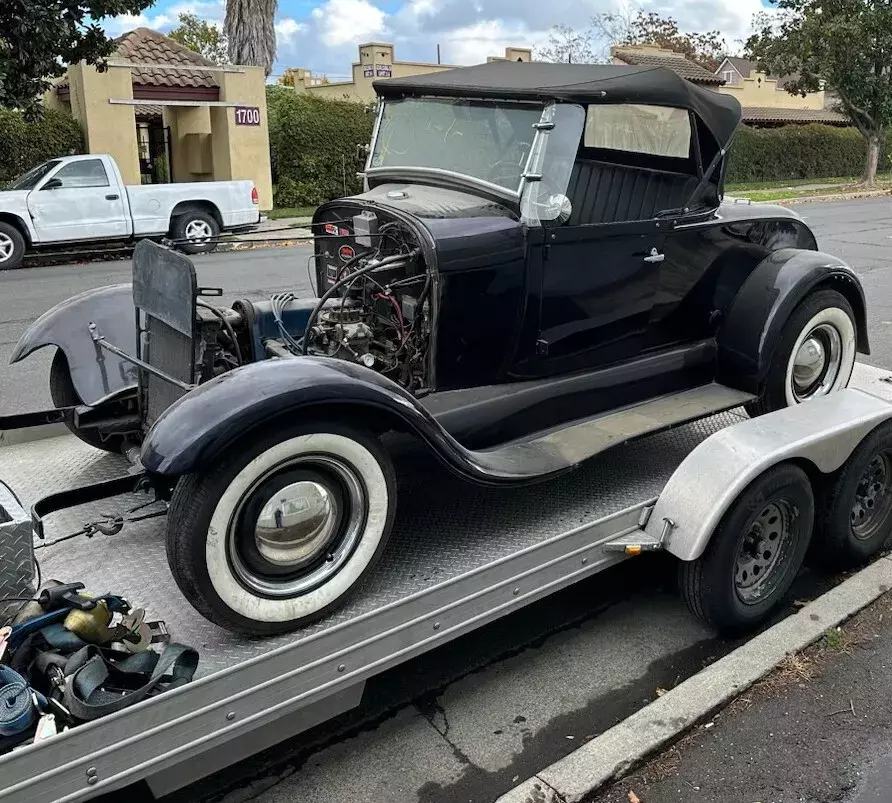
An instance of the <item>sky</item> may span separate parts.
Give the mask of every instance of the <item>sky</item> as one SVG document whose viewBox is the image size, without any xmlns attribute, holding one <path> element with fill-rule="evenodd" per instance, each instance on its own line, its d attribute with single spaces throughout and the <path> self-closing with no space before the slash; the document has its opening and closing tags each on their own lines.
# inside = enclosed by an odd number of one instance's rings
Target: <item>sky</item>
<svg viewBox="0 0 892 803">
<path fill-rule="evenodd" d="M 505 46 L 534 47 L 546 44 L 550 27 L 558 23 L 584 29 L 591 15 L 613 9 L 618 0 L 281 0 L 276 21 L 278 51 L 274 74 L 288 67 L 304 67 L 335 80 L 349 76 L 351 63 L 358 59 L 357 44 L 372 40 L 393 42 L 396 60 L 436 62 L 438 43 L 443 63 L 464 65 L 484 62 L 489 55 L 503 55 Z M 765 8 L 769 0 L 659 0 L 642 8 L 675 18 L 683 31 L 721 30 L 731 51 L 737 51 L 749 32 L 753 15 Z M 114 37 L 141 25 L 165 32 L 176 26 L 178 13 L 193 13 L 206 20 L 223 24 L 224 0 L 157 0 L 154 6 L 139 16 L 123 16 L 102 21 L 105 28 Z"/>
</svg>

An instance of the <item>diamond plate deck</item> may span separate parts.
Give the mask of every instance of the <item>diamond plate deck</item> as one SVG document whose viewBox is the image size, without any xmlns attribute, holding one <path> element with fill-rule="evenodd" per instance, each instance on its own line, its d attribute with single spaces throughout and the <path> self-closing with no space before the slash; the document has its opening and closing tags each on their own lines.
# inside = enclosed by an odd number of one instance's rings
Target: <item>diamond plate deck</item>
<svg viewBox="0 0 892 803">
<path fill-rule="evenodd" d="M 208 675 L 418 592 L 577 527 L 656 497 L 679 462 L 708 435 L 740 418 L 730 412 L 651 437 L 602 456 L 570 474 L 532 488 L 501 490 L 478 488 L 454 478 L 423 455 L 403 448 L 396 461 L 401 481 L 395 528 L 380 564 L 347 605 L 319 623 L 295 633 L 265 639 L 236 636 L 207 622 L 189 605 L 174 582 L 166 561 L 163 518 L 129 525 L 117 536 L 75 540 L 36 552 L 44 578 L 84 582 L 90 591 L 120 593 L 149 612 L 150 617 L 164 619 L 174 638 L 201 650 L 199 675 Z M 0 477 L 16 492 L 26 508 L 43 495 L 124 474 L 127 466 L 125 459 L 98 451 L 69 436 L 6 447 L 0 450 Z M 112 499 L 56 513 L 47 519 L 47 539 L 71 532 L 101 514 L 119 512 L 143 499 L 137 496 Z"/>
</svg>

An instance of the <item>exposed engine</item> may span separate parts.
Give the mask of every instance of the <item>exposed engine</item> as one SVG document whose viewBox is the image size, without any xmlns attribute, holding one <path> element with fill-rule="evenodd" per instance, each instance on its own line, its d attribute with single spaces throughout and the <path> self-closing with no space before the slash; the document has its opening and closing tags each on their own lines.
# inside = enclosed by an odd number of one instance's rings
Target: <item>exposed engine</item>
<svg viewBox="0 0 892 803">
<path fill-rule="evenodd" d="M 300 298 L 291 293 L 277 293 L 267 302 L 236 301 L 232 309 L 217 308 L 199 301 L 205 367 L 203 381 L 244 363 L 269 356 L 283 358 L 302 355 L 322 356 L 351 361 L 383 374 L 416 395 L 424 395 L 429 385 L 428 356 L 431 327 L 431 280 L 414 237 L 402 224 L 392 221 L 379 226 L 376 214 L 365 212 L 322 225 L 324 230 L 317 235 L 316 274 L 318 298 Z"/>
</svg>

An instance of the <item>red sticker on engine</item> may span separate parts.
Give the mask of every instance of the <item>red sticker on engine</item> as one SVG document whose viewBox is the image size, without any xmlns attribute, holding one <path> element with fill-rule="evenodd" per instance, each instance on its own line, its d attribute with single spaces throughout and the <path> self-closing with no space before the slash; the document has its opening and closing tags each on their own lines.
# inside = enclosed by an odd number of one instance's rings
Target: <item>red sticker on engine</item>
<svg viewBox="0 0 892 803">
<path fill-rule="evenodd" d="M 346 262 L 354 258 L 355 252 L 352 246 L 348 245 L 344 245 L 339 248 L 338 255 L 342 261 Z"/>
<path fill-rule="evenodd" d="M 326 234 L 333 235 L 338 235 L 338 228 L 335 224 L 324 224 L 324 230 Z"/>
<path fill-rule="evenodd" d="M 344 228 L 339 228 L 338 233 L 342 236 L 348 236 L 350 235 L 350 231 L 348 229 Z"/>
</svg>

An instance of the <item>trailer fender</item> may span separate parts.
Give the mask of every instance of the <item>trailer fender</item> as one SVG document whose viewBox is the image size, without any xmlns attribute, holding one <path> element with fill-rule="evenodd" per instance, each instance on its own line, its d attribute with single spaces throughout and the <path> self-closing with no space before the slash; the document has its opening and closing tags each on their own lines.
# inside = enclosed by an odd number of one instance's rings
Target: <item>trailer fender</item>
<svg viewBox="0 0 892 803">
<path fill-rule="evenodd" d="M 418 437 L 446 467 L 465 479 L 484 485 L 516 485 L 537 481 L 573 468 L 558 455 L 472 451 L 459 444 L 415 398 L 394 382 L 361 365 L 330 358 L 304 356 L 285 359 L 266 360 L 229 371 L 185 394 L 160 415 L 142 444 L 141 465 L 152 474 L 174 478 L 193 472 L 213 463 L 222 452 L 272 420 L 294 420 L 314 418 L 337 418 L 383 432 L 392 429 L 408 431 Z"/>
<path fill-rule="evenodd" d="M 702 554 L 719 522 L 739 494 L 763 472 L 784 461 L 797 461 L 812 472 L 830 473 L 840 468 L 865 436 L 892 415 L 892 404 L 857 389 L 844 389 L 829 395 L 732 425 L 712 435 L 697 446 L 673 473 L 658 499 L 645 527 L 646 533 L 655 540 L 661 540 L 665 549 L 684 561 L 695 560 Z"/>
<path fill-rule="evenodd" d="M 849 301 L 855 314 L 858 353 L 869 354 L 865 299 L 861 285 L 852 269 L 838 258 L 816 251 L 791 248 L 784 248 L 773 252 L 760 262 L 746 279 L 734 298 L 717 331 L 716 339 L 718 348 L 717 377 L 721 383 L 756 394 L 769 369 L 777 343 L 787 320 L 795 307 L 809 293 L 820 288 L 836 289 Z"/>
<path fill-rule="evenodd" d="M 135 386 L 137 381 L 137 370 L 135 366 L 106 351 L 98 349 L 90 336 L 88 324 L 95 323 L 102 335 L 129 354 L 136 354 L 134 309 L 131 284 L 118 284 L 85 291 L 66 300 L 47 311 L 27 328 L 12 352 L 10 363 L 19 362 L 38 349 L 48 346 L 57 346 L 65 353 L 74 386 L 80 398 L 85 404 L 92 405 L 111 395 Z"/>
</svg>

